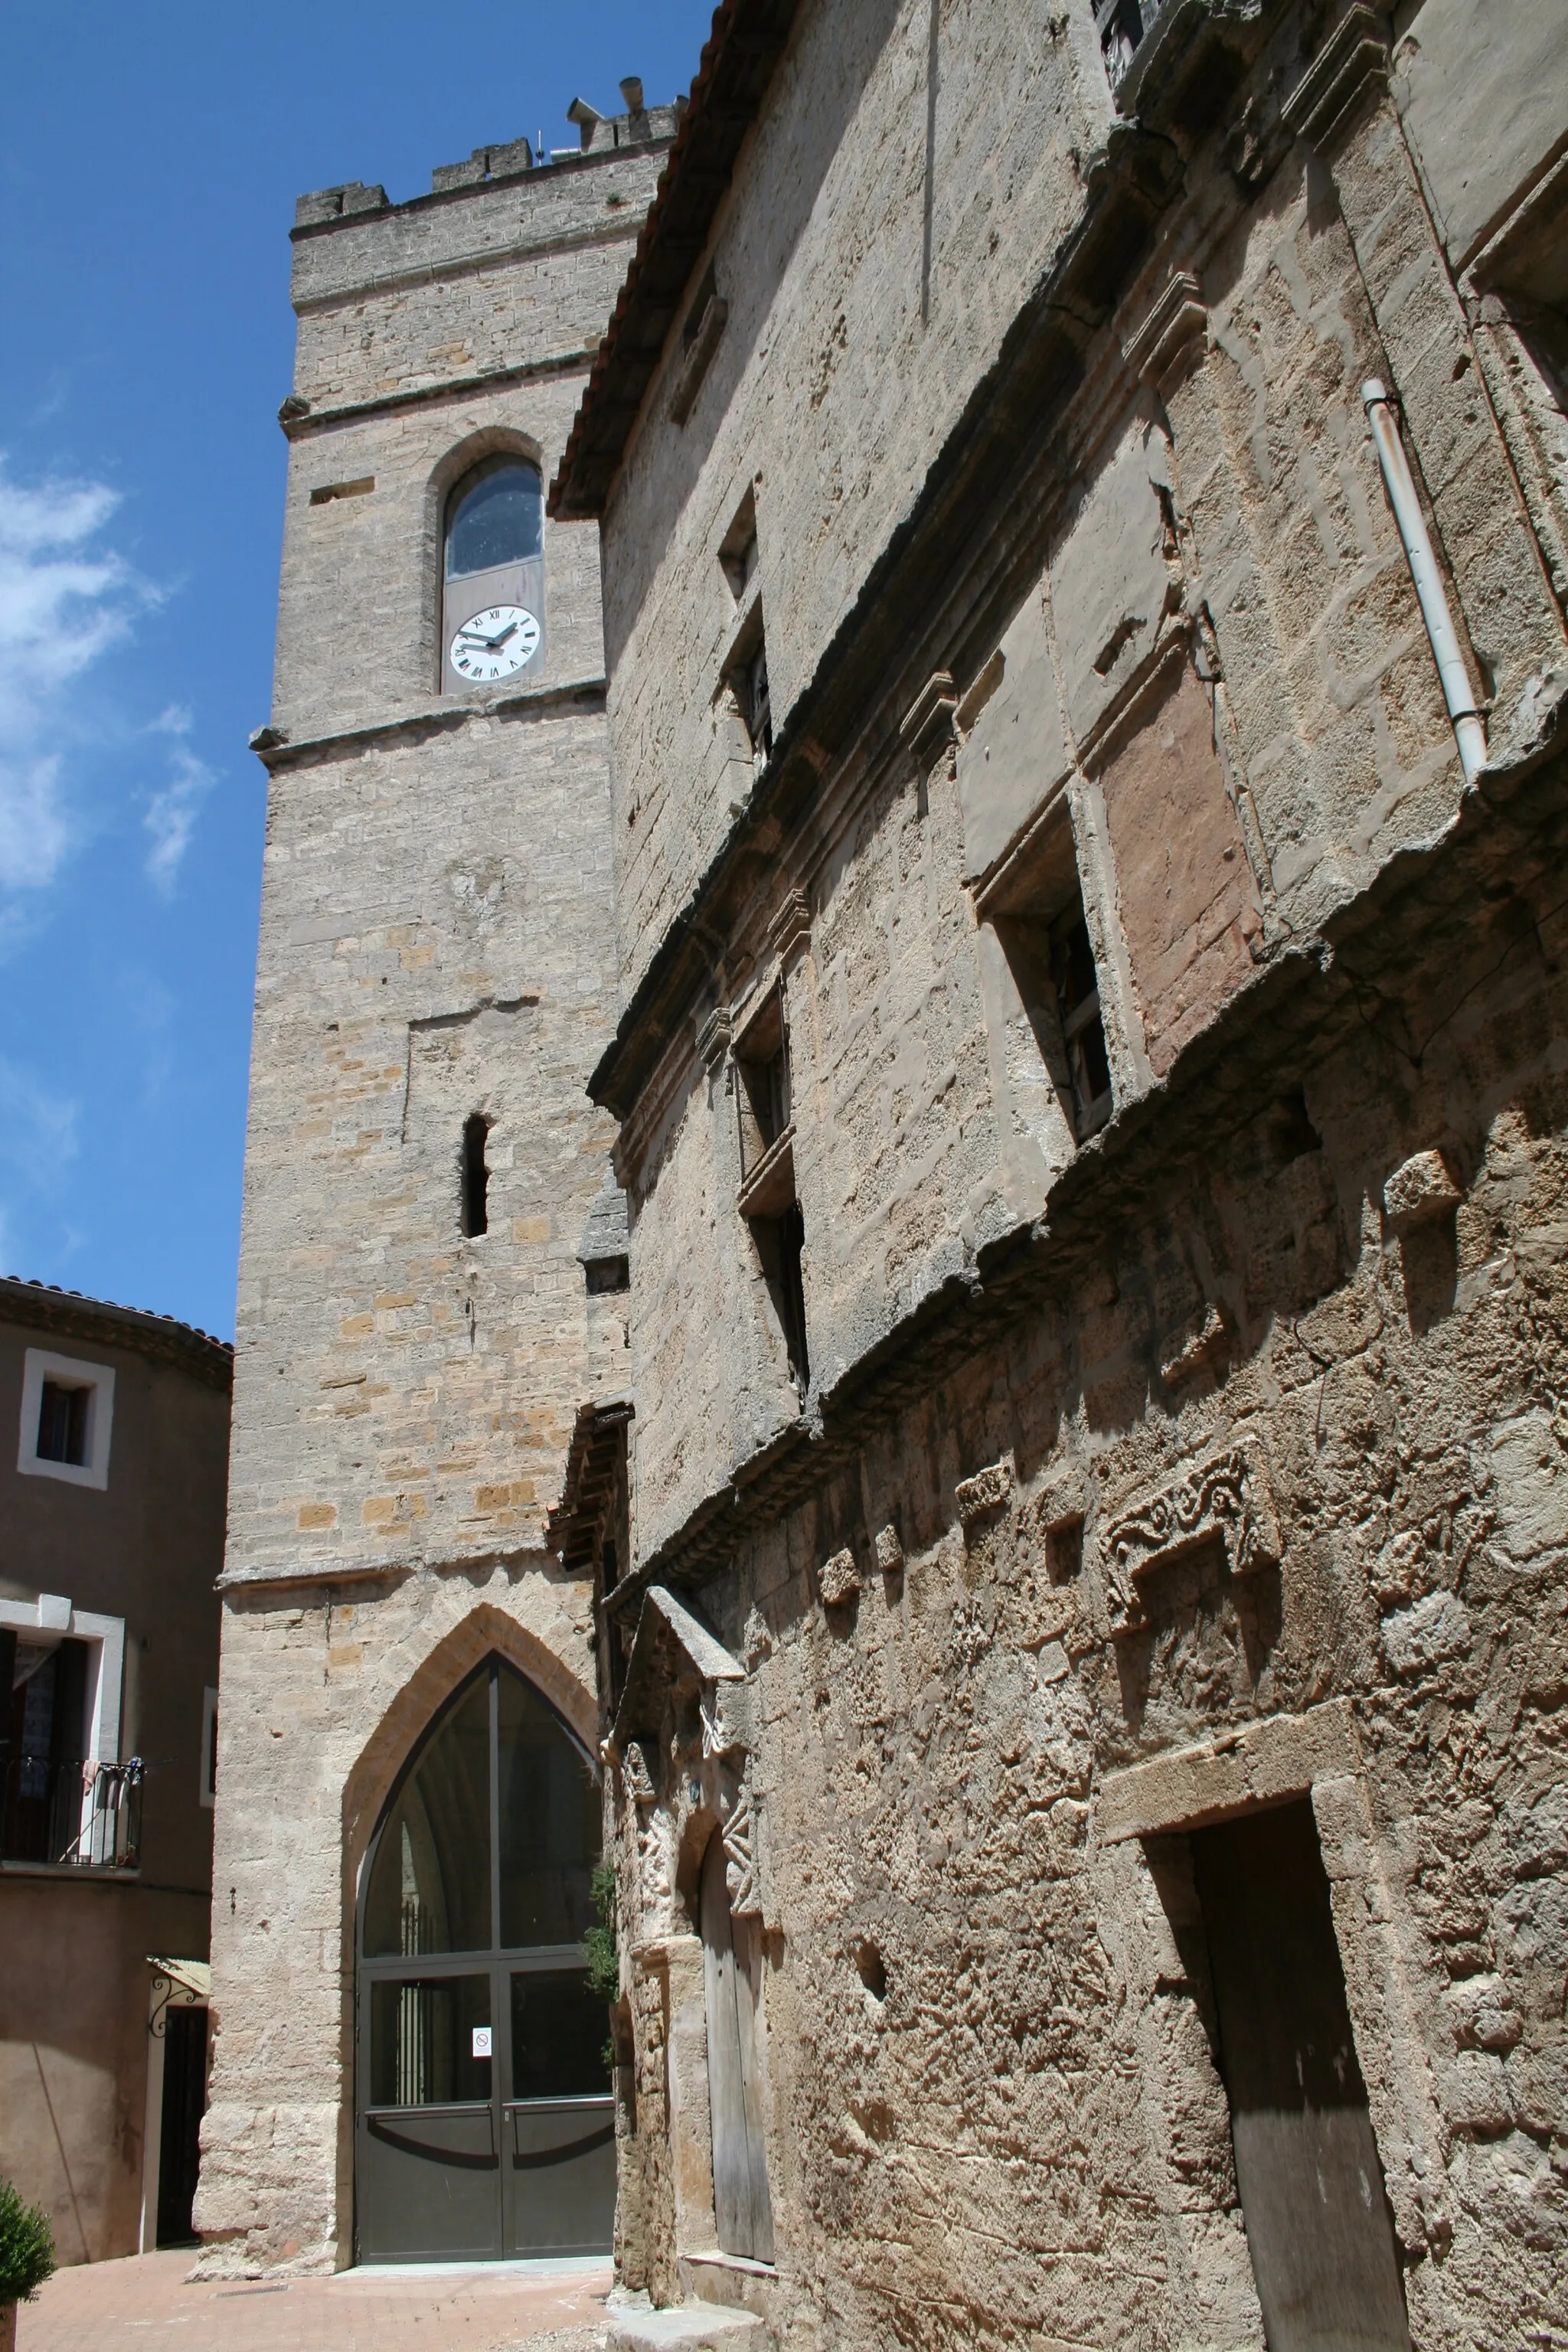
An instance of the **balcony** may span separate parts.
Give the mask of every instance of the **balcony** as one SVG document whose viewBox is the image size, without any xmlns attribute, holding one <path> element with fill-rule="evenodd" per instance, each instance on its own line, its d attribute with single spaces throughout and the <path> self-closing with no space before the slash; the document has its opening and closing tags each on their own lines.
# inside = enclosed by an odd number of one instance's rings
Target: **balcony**
<svg viewBox="0 0 1568 2352">
<path fill-rule="evenodd" d="M 139 1757 L 121 1762 L 78 1762 L 23 1755 L 0 1757 L 0 1864 L 10 1867 L 130 1872 L 139 1865 L 143 1764 Z"/>
</svg>

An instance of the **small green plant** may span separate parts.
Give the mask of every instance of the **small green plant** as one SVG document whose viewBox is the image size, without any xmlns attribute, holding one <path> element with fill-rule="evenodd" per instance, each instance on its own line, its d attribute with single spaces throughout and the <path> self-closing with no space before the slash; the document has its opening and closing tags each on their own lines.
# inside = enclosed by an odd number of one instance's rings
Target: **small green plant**
<svg viewBox="0 0 1568 2352">
<path fill-rule="evenodd" d="M 10 2182 L 0 2177 L 0 2311 L 9 2305 L 32 2299 L 37 2289 L 54 2272 L 57 2266 L 51 2227 L 42 2208 L 26 2205 Z"/>
<path fill-rule="evenodd" d="M 589 1991 L 614 2004 L 619 1993 L 618 1950 L 616 1932 L 616 1878 L 613 1864 L 600 1863 L 593 1871 L 590 1886 L 591 1895 L 598 1918 L 585 1932 L 581 1948 Z M 614 2035 L 605 2042 L 601 2054 L 607 2076 L 613 2074 L 616 2063 Z"/>
<path fill-rule="evenodd" d="M 590 1894 L 597 1915 L 597 1923 L 587 1929 L 581 1947 L 590 1991 L 608 2000 L 615 2001 L 619 1990 L 618 1955 L 616 1924 L 616 1879 L 614 1864 L 602 1863 L 593 1870 Z"/>
</svg>

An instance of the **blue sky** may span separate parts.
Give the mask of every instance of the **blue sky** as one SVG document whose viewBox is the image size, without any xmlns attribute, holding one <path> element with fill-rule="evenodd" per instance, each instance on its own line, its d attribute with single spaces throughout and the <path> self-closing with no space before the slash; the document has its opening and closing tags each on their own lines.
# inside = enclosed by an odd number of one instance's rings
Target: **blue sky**
<svg viewBox="0 0 1568 2352">
<path fill-rule="evenodd" d="M 232 1332 L 265 781 L 245 741 L 268 713 L 285 456 L 275 412 L 290 382 L 288 229 L 297 192 L 352 179 L 383 183 L 395 201 L 425 191 L 432 166 L 521 134 L 573 144 L 563 110 L 576 93 L 611 112 L 622 76 L 640 72 L 651 103 L 690 85 L 713 0 L 581 0 L 570 9 L 418 7 L 403 0 L 320 0 L 302 12 L 89 1 L 11 14 L 0 102 L 0 1267 Z"/>
</svg>

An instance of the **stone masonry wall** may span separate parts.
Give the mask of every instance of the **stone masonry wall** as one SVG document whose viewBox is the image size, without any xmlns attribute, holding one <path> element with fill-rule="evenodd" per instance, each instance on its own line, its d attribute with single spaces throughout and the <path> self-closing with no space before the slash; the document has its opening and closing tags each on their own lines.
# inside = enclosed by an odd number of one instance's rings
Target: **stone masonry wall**
<svg viewBox="0 0 1568 2352">
<path fill-rule="evenodd" d="M 761 589 L 775 727 L 781 723 L 1002 339 L 1016 298 L 1068 230 L 1079 199 L 1074 163 L 1104 134 L 1106 87 L 1079 16 L 965 5 L 942 9 L 943 66 L 928 153 L 925 80 L 931 11 L 925 0 L 880 0 L 852 14 L 808 4 L 710 243 L 716 286 L 730 313 L 689 420 L 679 425 L 668 412 L 677 373 L 669 360 L 650 393 L 606 522 L 606 625 L 617 747 L 617 913 L 621 989 L 630 990 L 732 816 L 731 735 L 719 686 L 738 617 L 717 553 L 749 487 L 756 499 Z M 930 272 L 923 264 L 928 199 L 931 224 Z"/>
<path fill-rule="evenodd" d="M 1479 667 L 1496 685 L 1493 735 L 1504 741 L 1565 640 L 1397 121 L 1384 101 L 1323 158 L 1298 143 L 1239 214 L 1197 170 L 1090 367 L 1090 385 L 1016 499 L 955 552 L 949 604 L 890 642 L 888 700 L 829 776 L 811 826 L 765 863 L 715 966 L 713 990 L 736 1020 L 780 968 L 766 929 L 795 886 L 810 901 L 811 943 L 785 979 L 813 1380 L 824 1391 L 1012 1219 L 1033 1211 L 1077 1147 L 1053 1099 L 1028 1104 L 997 1040 L 1024 1013 L 994 932 L 986 889 L 1055 793 L 1070 814 L 1118 1103 L 1143 1095 L 1255 971 L 1452 812 L 1462 778 L 1430 651 L 1361 407 L 1360 383 L 1379 370 L 1398 387 Z M 733 1193 L 732 1106 L 696 1066 L 696 1016 L 622 1140 L 621 1160 L 636 1201 L 638 1549 L 658 1549 L 724 1476 L 795 1415 Z M 713 599 L 731 601 L 713 549 L 740 445 L 753 450 L 769 651 L 810 604 L 816 491 L 807 470 L 773 457 L 798 406 L 757 407 L 740 384 L 695 486 L 673 464 L 660 482 L 666 519 L 653 521 L 657 393 L 605 526 L 612 647 L 648 542 L 666 550 L 662 577 L 689 584 L 686 634 L 665 648 L 645 611 L 611 678 L 621 961 L 660 908 L 629 839 L 660 804 L 658 869 L 683 895 L 722 826 L 709 777 L 692 753 L 680 793 L 667 786 L 665 712 L 709 706 Z M 1188 356 L 1155 403 L 1122 354 L 1169 279 L 1173 254 L 1196 264 Z M 991 824 L 978 893 L 967 845 L 998 787 L 973 768 L 995 713 L 998 667 L 1015 689 L 1008 719 L 1039 752 L 1005 820 Z M 687 1347 L 679 1299 L 710 1278 L 690 1257 L 693 1233 L 711 1235 L 711 1278 L 739 1284 L 731 1360 Z M 932 658 L 952 665 L 957 744 L 910 759 L 895 729 Z M 816 314 L 784 270 L 764 338 L 772 370 Z M 751 176 L 731 194 L 728 235 L 770 205 L 763 122 Z M 778 115 L 802 103 L 814 44 L 833 54 L 836 27 L 808 16 Z M 1046 656 L 1024 665 L 1016 635 L 1031 608 L 1045 618 Z M 914 380 L 941 417 L 946 376 L 924 352 Z M 1189 760 L 1175 801 L 1166 776 L 1178 721 Z M 790 592 L 769 598 L 768 533 Z M 827 446 L 848 420 L 825 410 L 812 428 Z M 1034 566 L 1023 608 L 997 596 Z"/>
<path fill-rule="evenodd" d="M 1562 1712 L 1568 1684 L 1568 1461 L 1558 1403 L 1568 1307 L 1560 1246 L 1568 1154 L 1558 915 L 1500 983 L 1469 994 L 1415 1073 L 1399 1048 L 1399 1017 L 1443 989 L 1436 971 L 1307 1072 L 1308 1129 L 1289 1140 L 1270 1102 L 1227 1138 L 1223 1165 L 1171 1171 L 1131 1224 L 1011 1337 L 889 1422 L 849 1470 L 748 1543 L 699 1596 L 705 1616 L 752 1675 L 753 1775 L 765 1877 L 771 2179 L 781 2256 L 770 2324 L 863 2343 L 1261 2344 L 1209 2021 L 1158 1834 L 1244 1796 L 1311 1789 L 1418 2347 L 1526 2345 L 1563 2328 L 1568 2212 L 1561 2133 L 1568 1857 L 1562 1798 Z M 1244 1575 L 1217 1538 L 1140 1579 L 1137 1621 L 1121 1634 L 1107 1534 L 1128 1505 L 1239 1444 L 1262 1469 L 1281 1537 L 1278 1564 Z M 1379 1209 L 1392 1167 L 1440 1136 L 1464 1186 L 1456 1227 L 1396 1232 Z M 1232 1335 L 1218 1360 L 1173 1367 L 1171 1332 L 1217 1297 Z M 885 1573 L 870 1540 L 885 1526 L 900 1540 Z M 964 1484 L 999 1463 L 985 1508 Z M 1081 1513 L 1080 1552 L 1052 1536 Z M 686 1847 L 679 1784 L 668 1844 Z M 824 1568 L 848 1549 L 852 1589 Z"/>
</svg>

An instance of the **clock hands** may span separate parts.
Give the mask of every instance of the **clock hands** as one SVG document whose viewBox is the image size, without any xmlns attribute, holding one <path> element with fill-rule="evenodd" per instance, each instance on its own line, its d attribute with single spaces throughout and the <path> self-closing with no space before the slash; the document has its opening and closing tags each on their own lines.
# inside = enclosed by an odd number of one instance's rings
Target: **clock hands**
<svg viewBox="0 0 1568 2352">
<path fill-rule="evenodd" d="M 464 628 L 459 634 L 460 641 L 472 645 L 476 644 L 488 649 L 492 650 L 501 646 L 517 629 L 520 622 L 513 620 L 496 636 L 485 636 L 475 631 L 470 625 Z"/>
</svg>

